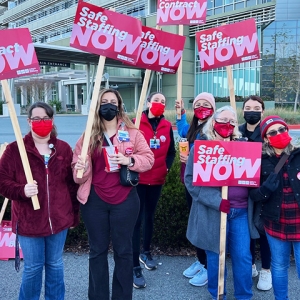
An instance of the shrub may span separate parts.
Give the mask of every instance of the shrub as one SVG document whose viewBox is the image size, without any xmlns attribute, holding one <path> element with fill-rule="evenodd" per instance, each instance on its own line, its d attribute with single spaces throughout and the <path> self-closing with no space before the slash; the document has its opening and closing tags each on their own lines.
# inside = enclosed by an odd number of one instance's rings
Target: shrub
<svg viewBox="0 0 300 300">
<path fill-rule="evenodd" d="M 53 99 L 55 100 L 49 100 L 48 103 L 50 106 L 54 107 L 55 104 L 56 107 L 56 111 L 57 113 L 61 111 L 62 107 L 62 102 L 59 101 L 59 100 Z"/>
<path fill-rule="evenodd" d="M 154 230 L 153 245 L 154 245 L 163 249 L 172 248 L 178 249 L 182 247 L 191 246 L 186 238 L 186 231 L 189 213 L 186 201 L 184 185 L 180 182 L 180 168 L 179 151 L 177 151 L 176 157 L 167 177 L 165 185 L 163 187 L 162 194 L 157 207 L 155 218 Z"/>
<path fill-rule="evenodd" d="M 0 101 L 0 115 L 3 115 L 3 104 L 5 104 L 5 101 Z"/>
</svg>

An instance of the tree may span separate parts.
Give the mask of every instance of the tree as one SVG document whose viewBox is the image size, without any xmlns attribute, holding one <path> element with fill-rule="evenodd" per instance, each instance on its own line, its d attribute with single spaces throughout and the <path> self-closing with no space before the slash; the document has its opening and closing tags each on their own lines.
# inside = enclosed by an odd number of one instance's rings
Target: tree
<svg viewBox="0 0 300 300">
<path fill-rule="evenodd" d="M 289 102 L 294 102 L 294 112 L 297 108 L 300 89 L 300 47 L 294 40 L 295 36 L 291 34 L 291 30 L 283 26 L 283 28 L 271 37 L 275 45 L 265 50 L 266 54 L 263 59 L 267 60 L 266 67 L 273 71 L 267 70 L 264 74 L 267 76 L 273 73 L 272 86 L 269 88 L 274 90 L 275 101 L 282 103 L 286 101 Z"/>
<path fill-rule="evenodd" d="M 34 102 L 41 101 L 43 102 L 49 100 L 47 99 L 52 100 L 52 91 L 55 86 L 55 82 L 57 82 L 53 79 L 48 79 L 42 78 L 38 76 L 37 77 L 33 76 L 35 77 L 29 77 L 24 80 L 21 80 L 16 82 L 16 86 L 19 92 L 27 99 L 27 103 L 25 104 L 29 105 Z"/>
</svg>

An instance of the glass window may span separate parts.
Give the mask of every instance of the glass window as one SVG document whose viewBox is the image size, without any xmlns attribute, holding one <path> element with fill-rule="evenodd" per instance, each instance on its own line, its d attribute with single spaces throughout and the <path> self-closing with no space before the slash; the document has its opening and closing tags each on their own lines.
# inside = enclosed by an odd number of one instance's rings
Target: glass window
<svg viewBox="0 0 300 300">
<path fill-rule="evenodd" d="M 223 0 L 214 0 L 214 6 L 216 7 L 224 5 L 223 4 Z"/>
<path fill-rule="evenodd" d="M 257 5 L 256 4 L 256 0 L 247 0 L 246 2 L 246 6 L 248 7 Z"/>
<path fill-rule="evenodd" d="M 226 5 L 225 8 L 225 12 L 233 11 L 233 5 L 232 4 L 230 5 Z"/>
<path fill-rule="evenodd" d="M 240 2 L 235 4 L 235 9 L 240 9 L 245 7 L 245 6 L 244 2 Z"/>
</svg>

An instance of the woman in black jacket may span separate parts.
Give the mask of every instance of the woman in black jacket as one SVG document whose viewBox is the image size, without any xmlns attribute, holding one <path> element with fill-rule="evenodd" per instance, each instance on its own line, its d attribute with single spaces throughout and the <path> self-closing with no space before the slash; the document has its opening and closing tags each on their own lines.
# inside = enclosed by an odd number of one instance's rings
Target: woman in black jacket
<svg viewBox="0 0 300 300">
<path fill-rule="evenodd" d="M 275 300 L 288 299 L 288 270 L 290 263 L 291 249 L 293 246 L 298 275 L 300 279 L 300 181 L 300 149 L 291 144 L 291 138 L 288 131 L 288 126 L 284 120 L 278 116 L 269 116 L 262 121 L 260 126 L 261 132 L 261 136 L 264 140 L 261 170 L 261 186 L 250 191 L 250 195 L 253 201 L 262 201 L 261 212 L 264 222 L 264 227 L 271 251 L 271 255 L 272 277 Z M 279 163 L 280 160 L 282 164 L 280 168 Z"/>
<path fill-rule="evenodd" d="M 247 138 L 249 142 L 263 142 L 263 139 L 261 138 L 260 123 L 264 112 L 265 106 L 263 101 L 260 97 L 252 95 L 245 99 L 243 105 L 243 115 L 246 122 L 239 126 L 239 130 L 242 134 L 243 137 Z M 256 242 L 259 241 L 260 247 L 260 251 L 262 268 L 259 274 L 259 279 L 257 284 L 257 288 L 264 291 L 272 289 L 272 281 L 270 269 L 271 259 L 271 254 L 270 249 L 267 238 L 264 232 L 260 230 L 260 239 L 251 239 L 250 247 L 252 258 L 252 277 L 256 277 L 258 273 L 255 262 L 256 258 Z M 255 213 L 260 210 L 260 203 L 254 203 L 253 208 L 253 215 L 259 214 Z"/>
</svg>

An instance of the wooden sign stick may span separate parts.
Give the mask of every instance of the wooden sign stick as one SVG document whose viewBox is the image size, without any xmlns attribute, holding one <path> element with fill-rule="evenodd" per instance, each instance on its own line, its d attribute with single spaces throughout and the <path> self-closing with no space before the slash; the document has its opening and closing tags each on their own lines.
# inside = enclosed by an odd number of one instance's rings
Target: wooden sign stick
<svg viewBox="0 0 300 300">
<path fill-rule="evenodd" d="M 227 218 L 227 214 L 222 212 L 221 211 L 220 233 L 220 247 L 219 266 L 218 289 L 218 299 L 221 300 L 223 299 L 224 289 L 224 278 L 225 270 L 226 248 L 226 232 Z M 232 76 L 232 70 L 231 66 L 227 66 L 226 68 L 227 72 L 228 84 L 230 96 L 230 103 L 231 105 L 234 109 L 236 112 L 236 106 L 235 97 L 234 86 Z M 222 187 L 222 198 L 227 200 L 228 196 L 228 188 L 229 187 L 226 186 Z"/>
<path fill-rule="evenodd" d="M 9 198 L 5 198 L 5 199 L 2 206 L 0 214 L 0 223 L 1 225 L 2 221 L 7 205 L 9 200 L 7 199 Z M 1 144 L 0 149 L 0 159 L 2 155 L 5 149 L 6 149 L 7 143 L 3 143 L 5 144 Z"/>
<path fill-rule="evenodd" d="M 141 117 L 143 109 L 149 83 L 151 72 L 151 70 L 147 69 L 146 69 L 144 78 L 141 92 L 139 102 L 138 109 L 137 109 L 135 125 L 139 129 Z"/>
<path fill-rule="evenodd" d="M 146 69 L 144 78 L 141 92 L 140 96 L 139 103 L 136 115 L 135 125 L 138 129 L 140 125 L 140 123 L 141 117 L 144 105 L 146 99 L 147 91 L 149 84 L 151 74 L 151 70 L 147 69 Z M 160 29 L 162 28 L 158 25 L 156 25 L 156 29 Z"/>
<path fill-rule="evenodd" d="M 7 104 L 11 120 L 16 138 L 17 143 L 23 166 L 27 182 L 29 183 L 33 183 L 33 179 L 28 159 L 22 136 L 18 121 L 15 110 L 11 94 L 7 80 L 1 80 L 1 82 L 6 100 L 6 104 Z M 40 209 L 40 207 L 37 195 L 31 197 L 34 210 Z"/>
<path fill-rule="evenodd" d="M 224 290 L 225 267 L 226 253 L 226 236 L 227 218 L 227 214 L 223 212 L 221 212 L 220 229 L 220 247 L 219 262 L 218 283 L 218 300 L 223 300 Z M 223 188 L 222 186 L 222 199 L 227 199 L 228 197 L 228 186 L 224 186 Z"/>
<path fill-rule="evenodd" d="M 179 66 L 177 72 L 177 100 L 179 100 L 180 106 L 176 108 L 176 113 L 177 117 L 176 117 L 179 121 L 181 118 L 181 108 L 182 90 L 182 57 L 181 57 Z M 183 25 L 179 25 L 179 35 L 183 36 Z"/>
<path fill-rule="evenodd" d="M 95 113 L 101 86 L 101 81 L 103 74 L 104 67 L 106 58 L 105 56 L 100 56 L 99 59 L 96 75 L 93 92 L 92 97 L 92 99 L 90 103 L 90 107 L 88 116 L 87 123 L 84 136 L 82 149 L 81 153 L 81 157 L 83 161 L 85 161 L 87 156 L 88 150 L 91 134 L 92 127 L 94 119 L 94 115 Z M 78 170 L 76 176 L 77 174 L 77 178 L 82 178 L 83 174 L 83 170 Z"/>
</svg>

